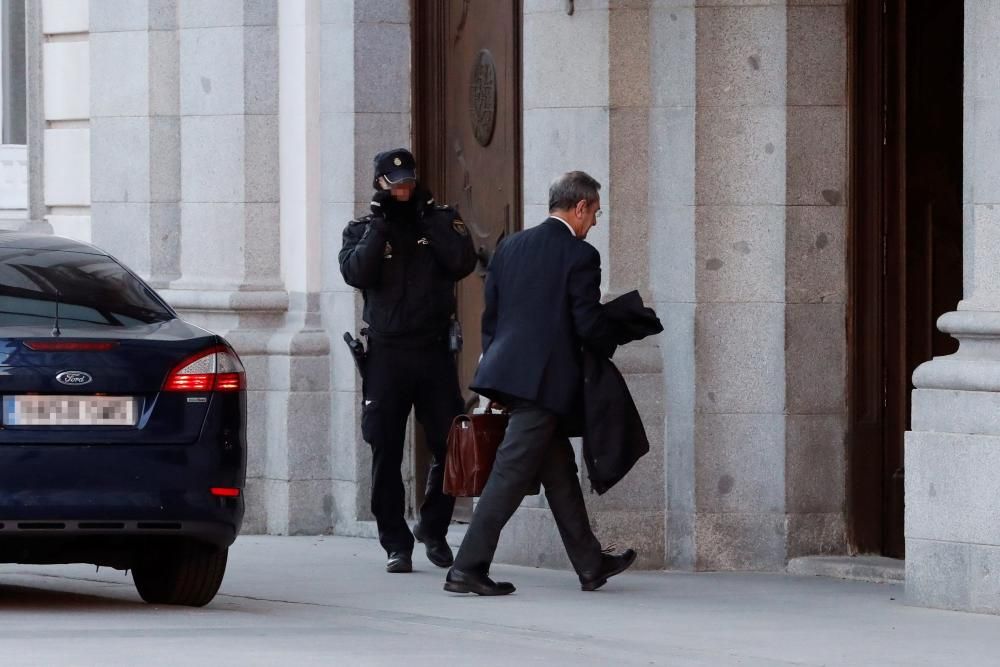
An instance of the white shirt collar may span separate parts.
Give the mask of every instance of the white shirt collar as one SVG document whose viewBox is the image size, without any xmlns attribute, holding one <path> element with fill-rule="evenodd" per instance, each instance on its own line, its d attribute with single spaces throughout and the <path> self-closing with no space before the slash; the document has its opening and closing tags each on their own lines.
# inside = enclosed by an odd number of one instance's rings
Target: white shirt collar
<svg viewBox="0 0 1000 667">
<path fill-rule="evenodd" d="M 549 217 L 557 220 L 563 223 L 569 230 L 575 239 L 577 235 L 576 233 L 567 221 L 555 215 L 550 214 Z"/>
</svg>

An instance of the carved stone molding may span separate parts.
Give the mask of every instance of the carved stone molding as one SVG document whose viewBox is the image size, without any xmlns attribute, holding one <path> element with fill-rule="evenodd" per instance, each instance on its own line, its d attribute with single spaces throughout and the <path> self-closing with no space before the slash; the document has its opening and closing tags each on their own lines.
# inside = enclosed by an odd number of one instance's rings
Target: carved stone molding
<svg viewBox="0 0 1000 667">
<path fill-rule="evenodd" d="M 220 312 L 286 312 L 289 308 L 289 294 L 283 290 L 240 291 L 218 290 L 162 289 L 157 291 L 172 307 L 181 310 Z"/>
<path fill-rule="evenodd" d="M 944 389 L 966 391 L 1000 392 L 1000 313 L 972 311 L 954 311 L 944 315 L 937 321 L 940 330 L 953 336 L 959 341 L 959 350 L 955 354 L 936 358 L 919 366 L 913 374 L 913 384 L 918 389 Z"/>
</svg>

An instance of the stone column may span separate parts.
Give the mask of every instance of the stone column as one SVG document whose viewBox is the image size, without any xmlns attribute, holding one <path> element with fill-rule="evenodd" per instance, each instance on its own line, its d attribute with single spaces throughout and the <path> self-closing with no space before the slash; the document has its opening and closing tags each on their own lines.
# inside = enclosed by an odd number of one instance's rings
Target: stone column
<svg viewBox="0 0 1000 667">
<path fill-rule="evenodd" d="M 696 515 L 694 473 L 696 445 L 694 403 L 695 371 L 695 227 L 696 13 L 690 3 L 678 1 L 675 5 L 655 6 L 650 12 L 650 51 L 660 55 L 651 61 L 650 78 L 651 93 L 649 174 L 649 204 L 658 217 L 649 227 L 650 286 L 653 300 L 665 328 L 659 342 L 664 367 L 665 467 L 665 565 L 674 569 L 693 569 L 696 555 L 694 533 Z"/>
<path fill-rule="evenodd" d="M 843 452 L 845 371 L 844 306 L 846 139 L 846 17 L 843 2 L 808 8 L 780 3 L 656 3 L 651 10 L 651 97 L 649 175 L 650 290 L 667 329 L 661 337 L 666 420 L 666 565 L 682 569 L 781 569 L 790 555 L 843 551 Z"/>
<path fill-rule="evenodd" d="M 702 569 L 774 569 L 784 565 L 785 549 L 785 238 L 787 97 L 787 13 L 783 5 L 698 7 L 696 11 L 696 42 L 694 234 L 694 390 L 694 507 L 695 568 Z"/>
<path fill-rule="evenodd" d="M 652 102 L 651 79 L 655 60 L 651 48 L 650 18 L 655 12 L 651 2 L 633 2 L 612 6 L 608 16 L 608 123 L 609 179 L 602 200 L 612 212 L 606 229 L 608 248 L 604 263 L 609 298 L 637 289 L 651 306 L 649 235 L 658 220 L 652 219 L 650 166 Z M 614 361 L 625 378 L 641 416 L 650 442 L 650 450 L 623 482 L 603 496 L 589 495 L 589 508 L 598 534 L 602 542 L 633 545 L 640 554 L 639 566 L 655 568 L 663 567 L 665 518 L 664 473 L 665 444 L 663 364 L 659 347 L 662 335 L 627 345 L 616 352 Z"/>
<path fill-rule="evenodd" d="M 912 429 L 906 436 L 905 479 L 906 594 L 909 604 L 1000 614 L 1000 524 L 997 520 L 997 471 L 1000 467 L 1000 216 L 996 213 L 1000 202 L 1000 134 L 995 130 L 1000 121 L 1000 45 L 995 38 L 995 27 L 1000 21 L 1000 6 L 990 0 L 965 0 L 964 176 L 964 297 L 956 311 L 940 317 L 939 328 L 959 340 L 959 352 L 924 363 L 914 374 Z"/>
<path fill-rule="evenodd" d="M 848 149 L 847 85 L 848 39 L 846 1 L 831 1 L 815 6 L 800 6 L 790 3 L 787 9 L 787 51 L 786 206 L 784 219 L 786 404 L 785 445 L 785 507 L 787 518 L 787 558 L 846 553 L 845 505 L 846 493 L 847 372 L 846 307 L 847 299 Z"/>
<path fill-rule="evenodd" d="M 340 0 L 320 0 L 320 145 L 322 214 L 320 241 L 322 246 L 321 297 L 324 327 L 331 333 L 332 443 L 331 467 L 335 532 L 339 534 L 373 537 L 377 534 L 370 508 L 371 451 L 360 434 L 361 383 L 352 358 L 341 338 L 344 331 L 357 333 L 361 325 L 361 293 L 343 282 L 338 261 L 343 229 L 352 218 L 368 212 L 371 195 L 372 159 L 377 152 L 388 148 L 411 145 L 410 0 L 386 0 L 379 2 Z M 408 446 L 403 468 L 404 480 L 411 487 L 413 478 Z"/>
<path fill-rule="evenodd" d="M 323 257 L 321 298 L 324 322 L 335 333 L 346 331 L 357 332 L 360 313 L 358 295 L 342 279 L 337 258 L 341 245 L 343 227 L 356 215 L 355 176 L 355 21 L 353 4 L 327 0 L 321 3 L 320 48 L 320 141 Z M 352 359 L 343 343 L 334 338 L 331 356 L 332 442 L 331 472 L 334 505 L 333 524 L 337 534 L 356 534 L 357 520 L 367 512 L 367 504 L 359 498 L 370 474 L 363 470 L 366 446 L 360 435 L 360 381 Z"/>
<path fill-rule="evenodd" d="M 280 289 L 278 140 L 278 106 L 279 102 L 277 4 L 274 0 L 244 0 L 237 2 L 204 3 L 196 0 L 178 0 L 180 96 L 181 176 L 181 279 L 172 286 L 176 290 L 264 292 Z"/>
<path fill-rule="evenodd" d="M 25 6 L 26 120 L 26 130 L 28 150 L 28 208 L 26 229 L 32 231 L 51 232 L 51 227 L 45 220 L 46 211 L 44 197 L 44 136 L 45 126 L 43 80 L 43 53 L 44 37 L 42 21 L 42 0 L 27 0 Z"/>
<path fill-rule="evenodd" d="M 316 14 L 315 3 L 279 3 L 274 0 L 234 0 L 208 3 L 195 0 L 177 0 L 176 15 L 178 37 L 180 177 L 179 276 L 162 294 L 189 319 L 225 335 L 240 353 L 248 372 L 248 435 L 247 532 L 314 533 L 330 530 L 332 506 L 329 469 L 329 342 L 319 323 L 316 279 L 318 258 L 308 248 L 316 235 L 316 158 L 308 151 L 289 152 L 283 165 L 279 159 L 279 140 L 300 148 L 316 135 L 316 117 L 308 86 L 316 83 L 310 37 Z M 279 56 L 279 10 L 286 29 L 287 62 L 281 67 Z M 284 128 L 278 108 L 288 108 Z M 282 193 L 289 198 L 282 211 Z"/>
<path fill-rule="evenodd" d="M 158 288 L 179 277 L 179 247 L 180 151 L 178 105 L 178 50 L 175 0 L 143 0 L 126 3 L 90 2 L 90 70 L 95 73 L 90 82 L 92 239 L 98 245 L 121 258 Z"/>
<path fill-rule="evenodd" d="M 320 4 L 318 0 L 284 0 L 278 4 L 279 62 L 280 223 L 282 283 L 289 296 L 289 310 L 284 324 L 268 342 L 268 370 L 272 380 L 268 406 L 268 532 L 311 534 L 330 532 L 333 525 L 333 507 L 331 464 L 331 440 L 330 343 L 320 318 L 321 269 L 320 56 Z M 270 165 L 271 173 L 279 165 Z"/>
<path fill-rule="evenodd" d="M 41 38 L 41 60 L 36 59 L 37 42 L 28 44 L 33 77 L 40 75 L 42 91 L 36 91 L 32 98 L 40 103 L 33 112 L 42 112 L 41 128 L 32 120 L 32 130 L 41 129 L 43 161 L 32 164 L 32 176 L 37 179 L 39 172 L 34 170 L 41 166 L 41 197 L 39 201 L 37 188 L 32 198 L 32 219 L 39 212 L 49 225 L 35 225 L 38 231 L 47 231 L 49 226 L 57 234 L 87 240 L 91 240 L 90 151 L 89 39 L 88 2 L 62 3 L 45 0 L 41 5 Z M 27 23 L 37 26 L 38 6 L 32 5 Z M 33 133 L 32 149 L 38 150 L 37 134 Z"/>
</svg>

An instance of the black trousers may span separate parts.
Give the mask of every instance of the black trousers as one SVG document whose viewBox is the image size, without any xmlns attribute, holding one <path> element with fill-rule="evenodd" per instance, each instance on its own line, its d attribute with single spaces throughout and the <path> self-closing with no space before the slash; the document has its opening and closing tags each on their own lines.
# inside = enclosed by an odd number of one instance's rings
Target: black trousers
<svg viewBox="0 0 1000 667">
<path fill-rule="evenodd" d="M 513 402 L 506 434 L 498 450 L 493 469 L 475 510 L 473 517 L 454 564 L 457 569 L 469 572 L 487 573 L 494 557 L 501 531 L 527 494 L 537 482 L 541 482 L 569 558 L 578 573 L 596 571 L 601 561 L 601 547 L 591 528 L 578 476 L 574 453 L 568 438 L 558 435 L 559 418 L 552 413 L 526 402 Z"/>
<path fill-rule="evenodd" d="M 431 537 L 444 538 L 451 520 L 455 499 L 442 491 L 448 429 L 454 417 L 462 412 L 464 405 L 458 383 L 455 358 L 444 341 L 418 347 L 399 347 L 370 340 L 365 371 L 362 414 L 362 432 L 373 453 L 371 508 L 377 522 L 380 542 L 387 553 L 413 550 L 414 538 L 405 519 L 405 493 L 401 472 L 408 416 L 412 407 L 424 430 L 426 442 L 431 454 L 425 496 L 419 512 L 423 532 Z"/>
</svg>

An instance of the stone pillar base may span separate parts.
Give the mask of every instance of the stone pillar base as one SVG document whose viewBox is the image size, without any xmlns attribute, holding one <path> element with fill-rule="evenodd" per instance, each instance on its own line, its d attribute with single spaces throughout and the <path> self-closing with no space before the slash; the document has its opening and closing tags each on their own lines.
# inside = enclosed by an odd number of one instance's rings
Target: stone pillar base
<svg viewBox="0 0 1000 667">
<path fill-rule="evenodd" d="M 172 290 L 160 292 L 185 318 L 226 337 L 240 355 L 247 372 L 249 387 L 247 425 L 248 466 L 245 496 L 247 505 L 243 532 L 289 535 L 331 533 L 334 521 L 334 490 L 331 461 L 331 441 L 330 340 L 319 318 L 318 297 L 280 291 Z"/>
<path fill-rule="evenodd" d="M 905 470 L 906 600 L 911 605 L 1000 614 L 1000 526 L 997 499 L 1000 494 L 1000 360 L 1000 313 L 960 311 L 944 315 L 938 323 L 941 330 L 958 338 L 961 346 L 957 354 L 932 360 L 918 368 L 914 375 L 912 430 L 906 435 Z"/>
</svg>

